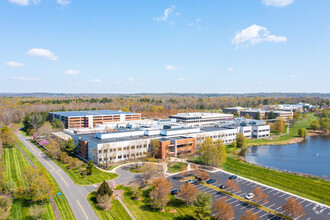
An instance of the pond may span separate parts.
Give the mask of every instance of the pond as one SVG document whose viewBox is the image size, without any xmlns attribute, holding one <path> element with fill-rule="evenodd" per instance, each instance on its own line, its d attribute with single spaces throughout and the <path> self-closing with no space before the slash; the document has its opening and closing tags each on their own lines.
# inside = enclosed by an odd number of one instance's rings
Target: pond
<svg viewBox="0 0 330 220">
<path fill-rule="evenodd" d="M 296 172 L 318 176 L 323 177 L 321 176 L 326 175 L 328 180 L 330 176 L 330 136 L 315 136 L 307 138 L 304 142 L 295 144 L 285 145 L 274 145 L 256 146 L 250 147 L 248 152 L 246 154 L 246 161 L 268 167 L 275 168 L 281 170 Z"/>
</svg>

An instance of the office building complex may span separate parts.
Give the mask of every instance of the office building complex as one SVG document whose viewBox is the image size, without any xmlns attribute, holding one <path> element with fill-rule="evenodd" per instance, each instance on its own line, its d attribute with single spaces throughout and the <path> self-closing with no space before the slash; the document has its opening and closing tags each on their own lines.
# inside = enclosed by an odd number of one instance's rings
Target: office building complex
<svg viewBox="0 0 330 220">
<path fill-rule="evenodd" d="M 168 117 L 171 119 L 176 119 L 177 122 L 185 124 L 188 126 L 199 126 L 206 125 L 221 121 L 222 120 L 226 120 L 233 119 L 233 115 L 231 114 L 211 113 L 202 113 L 196 112 L 198 113 L 179 113 L 176 115 L 172 115 Z"/>
<path fill-rule="evenodd" d="M 136 120 L 141 120 L 141 114 L 139 113 L 123 112 L 119 111 L 103 110 L 99 110 L 95 111 L 75 111 L 53 112 L 49 112 L 49 120 L 56 118 L 62 121 L 66 129 L 67 128 L 94 128 L 96 125 L 114 122 L 120 122 Z"/>
</svg>

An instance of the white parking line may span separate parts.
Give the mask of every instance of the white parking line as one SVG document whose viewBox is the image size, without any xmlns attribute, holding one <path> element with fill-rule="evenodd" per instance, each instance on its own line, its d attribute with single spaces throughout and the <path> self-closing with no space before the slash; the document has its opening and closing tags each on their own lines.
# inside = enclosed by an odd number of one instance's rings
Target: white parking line
<svg viewBox="0 0 330 220">
<path fill-rule="evenodd" d="M 259 217 L 262 217 L 268 214 L 267 212 L 263 215 Z"/>
<path fill-rule="evenodd" d="M 262 211 L 261 209 L 257 212 L 255 213 L 258 213 Z"/>
<path fill-rule="evenodd" d="M 279 191 L 273 194 L 274 195 L 275 195 L 281 192 Z"/>
<path fill-rule="evenodd" d="M 299 202 L 300 204 L 304 202 L 305 202 L 305 200 L 301 200 L 303 201 Z"/>
<path fill-rule="evenodd" d="M 228 203 L 231 204 L 232 204 L 239 201 L 240 200 L 235 200 L 235 201 Z"/>
<path fill-rule="evenodd" d="M 276 204 L 271 204 L 273 205 L 268 206 L 268 208 L 270 208 Z"/>
<path fill-rule="evenodd" d="M 248 186 L 254 183 L 250 182 L 251 183 L 247 184 Z"/>
<path fill-rule="evenodd" d="M 282 207 L 279 207 L 274 210 L 277 210 L 281 208 Z"/>
<path fill-rule="evenodd" d="M 286 194 L 281 194 L 283 195 L 279 196 L 280 198 L 284 196 L 286 196 Z"/>
<path fill-rule="evenodd" d="M 274 216 L 268 219 L 269 220 L 273 219 L 273 218 L 277 217 L 275 214 Z"/>
<path fill-rule="evenodd" d="M 236 205 L 234 206 L 236 207 L 242 205 L 240 203 Z"/>
<path fill-rule="evenodd" d="M 314 203 L 310 203 L 305 206 L 306 207 L 307 207 L 313 204 Z"/>
</svg>

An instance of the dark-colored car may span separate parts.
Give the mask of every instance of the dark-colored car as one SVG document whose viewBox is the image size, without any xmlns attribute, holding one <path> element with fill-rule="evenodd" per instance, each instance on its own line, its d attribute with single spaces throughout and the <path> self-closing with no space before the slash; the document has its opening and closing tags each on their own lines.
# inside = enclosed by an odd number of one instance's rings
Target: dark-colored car
<svg viewBox="0 0 330 220">
<path fill-rule="evenodd" d="M 172 195 L 177 195 L 178 194 L 178 190 L 176 189 L 173 190 L 169 193 Z"/>
<path fill-rule="evenodd" d="M 236 179 L 238 177 L 235 175 L 233 175 L 228 178 L 230 179 Z"/>
<path fill-rule="evenodd" d="M 225 189 L 225 185 L 223 184 L 218 187 L 221 189 Z"/>
<path fill-rule="evenodd" d="M 215 179 L 211 179 L 209 180 L 205 183 L 210 184 L 211 184 L 217 181 Z"/>
</svg>

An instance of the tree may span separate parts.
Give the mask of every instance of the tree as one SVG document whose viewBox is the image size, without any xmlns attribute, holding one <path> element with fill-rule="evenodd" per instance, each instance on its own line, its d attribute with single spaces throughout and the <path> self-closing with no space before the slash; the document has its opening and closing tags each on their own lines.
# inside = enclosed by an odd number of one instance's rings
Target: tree
<svg viewBox="0 0 330 220">
<path fill-rule="evenodd" d="M 328 132 L 330 126 L 330 122 L 329 118 L 320 118 L 319 121 L 321 129 L 326 133 Z"/>
<path fill-rule="evenodd" d="M 68 154 L 74 154 L 76 147 L 76 145 L 73 139 L 74 138 L 71 138 L 65 142 L 64 149 Z"/>
<path fill-rule="evenodd" d="M 155 178 L 153 182 L 153 188 L 151 192 L 150 191 L 150 196 L 152 201 L 155 206 L 161 208 L 159 209 L 163 210 L 163 207 L 166 206 L 166 205 L 170 199 L 169 196 L 169 192 L 172 186 L 172 184 L 164 177 L 157 177 L 159 178 Z"/>
<path fill-rule="evenodd" d="M 314 132 L 320 127 L 320 124 L 318 120 L 314 120 L 310 123 L 309 127 L 310 126 L 312 130 L 313 128 Z"/>
<path fill-rule="evenodd" d="M 308 138 L 308 132 L 306 128 L 299 128 L 298 133 L 299 136 L 304 138 L 304 140 L 307 136 Z"/>
<path fill-rule="evenodd" d="M 235 148 L 237 147 L 237 143 L 236 140 L 233 140 L 233 142 L 231 144 L 232 147 Z"/>
<path fill-rule="evenodd" d="M 274 124 L 274 128 L 279 134 L 283 132 L 285 125 L 283 121 L 283 118 L 279 117 L 278 117 Z"/>
<path fill-rule="evenodd" d="M 135 199 L 139 199 L 142 194 L 142 192 L 140 188 L 140 184 L 136 182 L 135 182 L 131 184 L 130 187 L 133 193 L 134 194 L 132 194 Z"/>
<path fill-rule="evenodd" d="M 201 147 L 200 152 L 201 156 L 201 161 L 205 164 L 213 166 L 221 166 L 225 163 L 226 159 L 226 151 L 225 146 L 224 146 L 222 141 L 221 140 L 217 140 L 215 143 L 211 138 L 206 138 L 202 144 Z"/>
<path fill-rule="evenodd" d="M 159 141 L 154 139 L 155 140 L 151 140 L 150 145 L 150 153 L 152 157 L 157 157 L 158 153 L 159 153 L 160 143 Z"/>
<path fill-rule="evenodd" d="M 298 121 L 300 118 L 300 114 L 298 112 L 294 112 L 293 115 L 293 119 L 294 121 Z"/>
<path fill-rule="evenodd" d="M 194 200 L 194 204 L 197 208 L 196 216 L 197 214 L 197 219 L 203 219 L 207 217 L 210 213 L 210 209 L 212 204 L 212 195 L 208 193 L 204 192 L 199 192 L 195 201 Z"/>
<path fill-rule="evenodd" d="M 273 111 L 270 111 L 268 114 L 268 119 L 275 119 L 276 117 Z"/>
<path fill-rule="evenodd" d="M 237 147 L 240 148 L 247 148 L 246 138 L 245 137 L 242 133 L 238 133 L 236 137 Z"/>
<path fill-rule="evenodd" d="M 209 173 L 208 172 L 199 170 L 198 173 L 199 180 L 200 178 L 202 181 L 208 179 L 209 177 Z"/>
<path fill-rule="evenodd" d="M 25 186 L 22 185 L 18 187 L 17 193 L 17 197 L 23 199 L 30 201 L 38 201 L 46 199 L 53 191 L 54 189 L 54 184 L 49 182 L 45 174 L 45 170 L 43 169 L 34 169 L 31 167 L 25 167 L 23 170 L 21 177 L 21 178 L 22 183 L 23 181 Z"/>
<path fill-rule="evenodd" d="M 40 205 L 33 205 L 33 206 L 29 208 L 29 214 L 32 219 L 37 220 L 41 219 L 42 216 L 46 213 L 46 209 Z"/>
<path fill-rule="evenodd" d="M 267 203 L 268 201 L 268 195 L 264 193 L 263 193 L 261 188 L 257 186 L 253 191 L 254 195 L 254 200 L 258 203 Z"/>
<path fill-rule="evenodd" d="M 12 205 L 12 198 L 10 196 L 6 195 L 0 195 L 0 218 L 2 219 L 3 216 L 10 211 L 10 209 Z"/>
<path fill-rule="evenodd" d="M 254 119 L 258 120 L 261 120 L 260 112 L 258 111 L 256 114 L 256 118 Z"/>
<path fill-rule="evenodd" d="M 94 164 L 92 160 L 89 160 L 87 165 L 86 172 L 87 170 L 87 175 L 92 175 L 94 170 Z"/>
<path fill-rule="evenodd" d="M 16 143 L 17 142 L 16 137 L 14 133 L 11 129 L 6 126 L 1 129 L 1 137 L 3 145 L 5 145 L 9 147 L 14 146 Z"/>
<path fill-rule="evenodd" d="M 52 126 L 49 122 L 45 122 L 37 131 L 39 136 L 43 137 L 47 139 L 50 137 L 51 133 L 53 130 Z"/>
<path fill-rule="evenodd" d="M 111 196 L 113 193 L 113 192 L 110 188 L 107 182 L 105 181 L 103 181 L 99 188 L 98 187 L 97 194 L 101 196 L 107 195 Z"/>
<path fill-rule="evenodd" d="M 57 129 L 62 130 L 64 129 L 64 125 L 62 121 L 56 118 L 52 119 L 52 125 L 53 129 Z"/>
<path fill-rule="evenodd" d="M 229 191 L 236 192 L 240 190 L 239 186 L 238 185 L 234 180 L 230 179 L 228 179 L 225 185 L 227 190 Z"/>
<path fill-rule="evenodd" d="M 260 218 L 258 214 L 253 212 L 254 211 L 252 211 L 248 209 L 246 209 L 245 213 L 241 216 L 238 218 L 241 220 L 260 220 Z"/>
<path fill-rule="evenodd" d="M 143 173 L 142 174 L 142 178 L 144 179 L 144 183 L 147 184 L 149 179 L 150 180 L 153 176 L 154 177 L 160 172 L 158 167 L 157 165 L 152 163 L 153 164 L 144 165 L 144 166 L 140 168 Z"/>
<path fill-rule="evenodd" d="M 226 202 L 226 198 L 221 198 L 223 199 L 218 199 L 214 202 L 213 207 L 214 215 L 220 220 L 226 220 L 230 219 L 234 217 L 234 212 L 232 206 Z"/>
<path fill-rule="evenodd" d="M 293 219 L 303 215 L 305 215 L 302 205 L 292 197 L 291 197 L 287 199 L 286 200 L 284 204 L 282 204 L 282 206 L 283 214 L 289 216 L 287 217 L 293 218 Z"/>
<path fill-rule="evenodd" d="M 102 195 L 104 196 L 98 195 L 97 198 L 97 206 L 101 208 L 106 211 L 110 209 L 111 205 L 111 196 L 107 195 Z"/>
<path fill-rule="evenodd" d="M 34 130 L 38 130 L 43 124 L 47 119 L 48 115 L 48 113 L 32 113 L 26 116 L 25 117 L 23 122 L 25 130 L 28 131 L 34 129 Z"/>
<path fill-rule="evenodd" d="M 48 146 L 47 144 L 47 149 L 50 154 L 52 157 L 52 158 L 56 159 L 58 158 L 60 153 L 61 153 L 60 146 L 60 144 L 54 139 L 50 139 L 49 142 Z"/>
<path fill-rule="evenodd" d="M 179 193 L 182 198 L 186 203 L 188 205 L 192 203 L 196 198 L 198 193 L 198 191 L 194 185 L 189 183 L 184 183 L 181 187 Z"/>
</svg>

